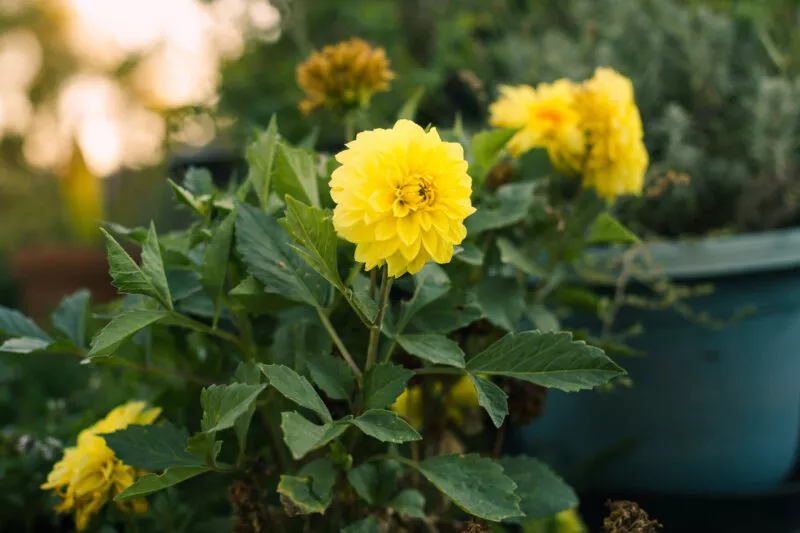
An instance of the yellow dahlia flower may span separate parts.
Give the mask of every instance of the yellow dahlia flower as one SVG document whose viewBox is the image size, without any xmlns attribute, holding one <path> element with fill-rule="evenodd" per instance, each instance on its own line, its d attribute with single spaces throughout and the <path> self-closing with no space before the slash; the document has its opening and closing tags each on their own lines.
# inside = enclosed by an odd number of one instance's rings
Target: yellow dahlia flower
<svg viewBox="0 0 800 533">
<path fill-rule="evenodd" d="M 322 106 L 339 111 L 366 105 L 373 94 L 389 90 L 389 82 L 396 76 L 390 69 L 390 63 L 383 48 L 373 48 L 362 39 L 354 38 L 315 52 L 297 68 L 297 82 L 307 97 L 299 105 L 301 111 L 307 114 Z"/>
<path fill-rule="evenodd" d="M 461 425 L 464 418 L 464 413 L 466 409 L 478 407 L 478 399 L 476 390 L 467 376 L 463 376 L 451 388 L 444 400 L 444 416 L 455 425 Z M 415 429 L 422 430 L 424 415 L 423 395 L 421 386 L 413 386 L 407 388 L 397 399 L 391 408 L 395 412 L 406 419 Z M 434 393 L 441 393 L 443 385 L 437 381 L 434 385 Z"/>
<path fill-rule="evenodd" d="M 454 246 L 461 243 L 467 234 L 463 221 L 476 210 L 471 205 L 471 181 L 461 145 L 442 141 L 434 127 L 428 133 L 412 121 L 400 120 L 390 129 L 377 129 L 360 133 L 336 158 L 342 165 L 333 172 L 330 182 L 331 195 L 336 205 L 333 215 L 333 225 L 341 237 L 356 244 L 355 259 L 369 270 L 386 262 L 389 276 L 398 277 L 406 273 L 416 274 L 430 259 L 441 264 L 451 261 Z"/>
<path fill-rule="evenodd" d="M 581 125 L 587 136 L 588 151 L 583 170 L 583 186 L 595 188 L 600 197 L 612 202 L 620 194 L 641 194 L 649 157 L 644 145 L 641 118 L 634 99 L 633 86 L 629 79 L 609 68 L 598 68 L 593 77 L 585 82 L 576 97 L 576 105 L 582 120 Z"/>
<path fill-rule="evenodd" d="M 500 98 L 490 106 L 490 124 L 496 127 L 511 128 L 521 128 L 508 143 L 507 147 L 514 157 L 518 157 L 532 148 L 539 147 L 546 148 L 553 164 L 563 172 L 573 173 L 579 169 L 586 150 L 584 133 L 581 128 L 581 118 L 573 103 L 578 87 L 569 80 L 561 79 L 552 84 L 542 83 L 535 88 L 526 85 L 514 87 L 508 86 L 500 86 Z"/>
<path fill-rule="evenodd" d="M 118 494 L 134 483 L 138 475 L 137 470 L 122 463 L 99 435 L 123 429 L 131 424 L 152 424 L 162 411 L 158 408 L 146 409 L 145 402 L 129 402 L 113 410 L 103 419 L 79 434 L 76 446 L 65 449 L 63 457 L 54 467 L 41 489 L 53 489 L 63 501 L 54 509 L 59 512 L 67 512 L 74 511 L 77 531 L 83 531 L 88 526 L 91 516 L 99 512 L 104 505 Z M 147 502 L 144 498 L 116 503 L 123 511 L 144 512 L 147 508 Z"/>
</svg>

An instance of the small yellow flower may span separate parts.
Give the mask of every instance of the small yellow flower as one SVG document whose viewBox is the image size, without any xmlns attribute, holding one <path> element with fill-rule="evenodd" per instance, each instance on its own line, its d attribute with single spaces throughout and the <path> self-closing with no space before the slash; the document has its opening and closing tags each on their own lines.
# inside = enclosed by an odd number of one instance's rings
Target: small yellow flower
<svg viewBox="0 0 800 533">
<path fill-rule="evenodd" d="M 112 410 L 106 417 L 79 434 L 76 446 L 65 449 L 63 457 L 54 467 L 41 489 L 53 489 L 63 501 L 54 509 L 59 512 L 67 512 L 74 511 L 77 531 L 84 531 L 88 525 L 91 516 L 99 512 L 106 503 L 135 482 L 138 475 L 137 470 L 122 463 L 99 435 L 116 431 L 133 424 L 151 424 L 159 415 L 161 410 L 157 408 L 146 409 L 145 402 L 129 402 Z M 141 513 L 147 510 L 147 500 L 137 499 L 116 504 L 124 511 Z"/>
<path fill-rule="evenodd" d="M 595 188 L 600 197 L 612 202 L 618 195 L 641 193 L 649 157 L 644 145 L 641 118 L 634 99 L 633 86 L 629 79 L 609 68 L 598 68 L 593 77 L 585 82 L 576 97 L 576 106 L 582 119 L 581 125 L 587 136 L 588 151 L 583 170 L 583 186 Z"/>
<path fill-rule="evenodd" d="M 500 86 L 500 98 L 490 106 L 490 124 L 496 127 L 513 128 L 521 128 L 508 143 L 508 149 L 514 157 L 518 157 L 534 147 L 546 148 L 553 164 L 563 172 L 573 173 L 580 168 L 586 150 L 584 133 L 581 128 L 581 117 L 575 108 L 574 101 L 578 87 L 569 80 L 561 79 L 552 84 L 542 83 L 535 88 L 526 85 L 514 87 L 508 86 Z"/>
<path fill-rule="evenodd" d="M 478 401 L 477 392 L 468 377 L 464 376 L 457 381 L 449 391 L 444 401 L 444 416 L 455 425 L 461 425 L 464 418 L 464 409 L 478 407 Z M 397 399 L 391 408 L 399 415 L 407 419 L 414 428 L 421 430 L 423 425 L 424 415 L 423 395 L 421 386 L 413 386 L 407 388 Z M 440 394 L 443 387 L 442 382 L 436 382 L 433 388 L 434 394 Z"/>
<path fill-rule="evenodd" d="M 443 265 L 451 260 L 454 246 L 461 243 L 466 235 L 465 218 L 475 212 L 470 200 L 472 183 L 461 144 L 443 142 L 434 127 L 428 133 L 411 121 L 399 120 L 392 129 L 377 129 L 360 133 L 336 158 L 342 165 L 333 172 L 330 182 L 331 195 L 336 205 L 333 216 L 334 227 L 341 237 L 356 244 L 355 260 L 365 264 L 367 271 L 386 262 L 389 276 L 398 277 L 406 273 L 416 274 L 430 259 Z"/>
<path fill-rule="evenodd" d="M 375 93 L 389 90 L 389 82 L 396 76 L 390 69 L 390 63 L 383 48 L 373 48 L 362 39 L 354 38 L 315 52 L 297 68 L 297 82 L 307 97 L 299 105 L 301 111 L 307 114 L 322 106 L 339 111 L 366 105 Z"/>
</svg>

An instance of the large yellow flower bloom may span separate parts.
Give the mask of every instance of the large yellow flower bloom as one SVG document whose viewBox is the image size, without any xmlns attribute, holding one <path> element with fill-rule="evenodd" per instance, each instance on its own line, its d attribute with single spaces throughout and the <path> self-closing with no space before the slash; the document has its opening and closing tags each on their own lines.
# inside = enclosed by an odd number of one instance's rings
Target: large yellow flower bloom
<svg viewBox="0 0 800 533">
<path fill-rule="evenodd" d="M 454 246 L 461 243 L 467 234 L 463 220 L 475 211 L 471 204 L 471 181 L 461 145 L 442 141 L 434 127 L 428 133 L 412 121 L 400 120 L 390 129 L 377 129 L 360 133 L 336 158 L 342 165 L 333 172 L 330 182 L 331 195 L 336 205 L 333 216 L 333 223 L 338 234 L 345 239 L 356 244 L 355 258 L 369 270 L 386 262 L 389 276 L 398 277 L 406 273 L 416 274 L 430 259 L 441 264 L 451 261 Z"/>
<path fill-rule="evenodd" d="M 649 157 L 643 142 L 642 122 L 634 98 L 633 86 L 629 79 L 609 68 L 598 68 L 593 77 L 585 82 L 576 97 L 576 105 L 582 120 L 581 125 L 587 136 L 588 151 L 583 170 L 583 187 L 593 187 L 601 198 L 612 201 L 621 194 L 641 194 Z"/>
<path fill-rule="evenodd" d="M 390 63 L 383 48 L 373 48 L 362 39 L 354 38 L 325 48 L 321 51 L 314 52 L 297 70 L 297 82 L 307 97 L 298 105 L 305 114 L 323 106 L 340 111 L 355 107 L 366 105 L 374 93 L 389 90 L 389 82 L 396 76 L 390 69 Z"/>
<path fill-rule="evenodd" d="M 449 421 L 456 425 L 461 425 L 464 418 L 464 411 L 468 409 L 478 407 L 478 398 L 476 390 L 467 376 L 462 376 L 448 392 L 443 401 L 444 407 L 443 415 Z M 421 430 L 423 425 L 425 405 L 423 405 L 423 392 L 421 386 L 413 386 L 407 388 L 397 399 L 390 409 L 406 419 L 414 428 Z M 435 382 L 434 387 L 434 393 L 441 393 L 443 387 L 441 382 Z"/>
<path fill-rule="evenodd" d="M 562 172 L 573 173 L 579 169 L 586 151 L 585 137 L 581 127 L 581 117 L 575 108 L 574 101 L 578 87 L 569 80 L 561 79 L 552 84 L 542 83 L 535 88 L 526 85 L 514 87 L 508 86 L 500 86 L 500 98 L 490 106 L 490 124 L 496 127 L 511 128 L 521 128 L 508 143 L 507 147 L 515 158 L 535 147 L 546 148 L 553 164 Z"/>
<path fill-rule="evenodd" d="M 76 446 L 65 449 L 63 457 L 54 467 L 41 489 L 53 489 L 62 501 L 55 509 L 59 512 L 67 512 L 74 511 L 77 531 L 83 531 L 88 526 L 91 516 L 99 512 L 104 505 L 118 494 L 134 483 L 138 474 L 137 470 L 122 463 L 99 435 L 123 429 L 131 424 L 151 424 L 159 415 L 161 410 L 157 408 L 146 409 L 145 402 L 129 402 L 113 410 L 103 419 L 79 434 Z M 143 512 L 147 509 L 147 502 L 144 498 L 117 503 L 124 511 Z"/>
</svg>

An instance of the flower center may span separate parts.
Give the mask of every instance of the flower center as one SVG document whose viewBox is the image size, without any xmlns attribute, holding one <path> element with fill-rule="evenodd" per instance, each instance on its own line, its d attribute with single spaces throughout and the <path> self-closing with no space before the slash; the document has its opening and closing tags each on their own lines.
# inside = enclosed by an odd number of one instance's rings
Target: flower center
<svg viewBox="0 0 800 533">
<path fill-rule="evenodd" d="M 428 176 L 415 174 L 408 177 L 403 184 L 395 189 L 395 200 L 393 206 L 394 214 L 399 217 L 407 216 L 410 213 L 431 206 L 435 200 L 435 190 L 433 180 Z"/>
<path fill-rule="evenodd" d="M 537 112 L 536 115 L 537 119 L 545 122 L 549 122 L 555 124 L 560 123 L 564 118 L 561 112 L 557 110 L 551 109 L 544 109 Z"/>
</svg>

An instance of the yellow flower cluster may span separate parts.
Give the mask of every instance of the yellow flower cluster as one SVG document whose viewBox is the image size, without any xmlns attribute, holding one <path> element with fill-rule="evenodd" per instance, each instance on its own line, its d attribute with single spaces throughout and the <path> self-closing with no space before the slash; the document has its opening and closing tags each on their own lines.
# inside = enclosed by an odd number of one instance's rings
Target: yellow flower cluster
<svg viewBox="0 0 800 533">
<path fill-rule="evenodd" d="M 536 87 L 525 86 L 500 88 L 501 97 L 490 108 L 490 123 L 496 127 L 521 128 L 508 144 L 509 151 L 516 157 L 535 147 L 545 147 L 555 167 L 566 174 L 582 174 L 584 187 L 594 188 L 600 197 L 612 202 L 619 194 L 641 194 L 648 157 L 643 141 L 642 125 L 631 81 L 610 68 L 598 68 L 592 78 L 581 84 L 575 84 L 567 80 L 559 80 L 552 84 L 543 83 Z"/>
<path fill-rule="evenodd" d="M 133 424 L 152 424 L 162 411 L 158 408 L 147 409 L 144 402 L 130 402 L 112 410 L 106 417 L 80 433 L 75 447 L 66 448 L 63 458 L 55 465 L 42 489 L 53 489 L 62 501 L 55 509 L 59 512 L 67 512 L 74 511 L 77 531 L 84 531 L 88 525 L 91 516 L 99 512 L 104 505 L 118 494 L 134 483 L 138 474 L 137 470 L 122 463 L 99 435 L 116 431 Z M 116 504 L 124 511 L 143 512 L 147 509 L 147 501 L 143 499 L 136 499 Z"/>
<path fill-rule="evenodd" d="M 475 212 L 470 200 L 472 183 L 461 144 L 442 142 L 435 128 L 427 132 L 410 120 L 400 120 L 390 129 L 377 129 L 360 133 L 336 158 L 342 165 L 333 172 L 330 182 L 331 195 L 336 205 L 333 215 L 333 223 L 338 235 L 356 244 L 355 258 L 369 270 L 386 262 L 389 276 L 398 277 L 406 273 L 416 274 L 430 259 L 443 265 L 451 260 L 455 245 L 460 244 L 466 236 L 465 218 Z"/>
<path fill-rule="evenodd" d="M 297 80 L 306 97 L 299 105 L 301 111 L 307 114 L 320 107 L 326 107 L 339 111 L 366 105 L 373 94 L 388 90 L 390 81 L 395 77 L 390 68 L 390 63 L 383 48 L 373 48 L 363 40 L 355 38 L 327 47 L 314 53 L 297 68 Z"/>
<path fill-rule="evenodd" d="M 462 425 L 465 409 L 478 407 L 477 391 L 468 377 L 464 376 L 458 380 L 448 392 L 443 402 L 445 409 L 444 415 L 448 421 L 457 426 Z M 392 410 L 406 419 L 417 431 L 422 429 L 424 418 L 423 394 L 421 386 L 413 386 L 408 388 L 400 395 L 392 406 Z M 436 382 L 434 392 L 442 392 L 442 383 Z"/>
</svg>

